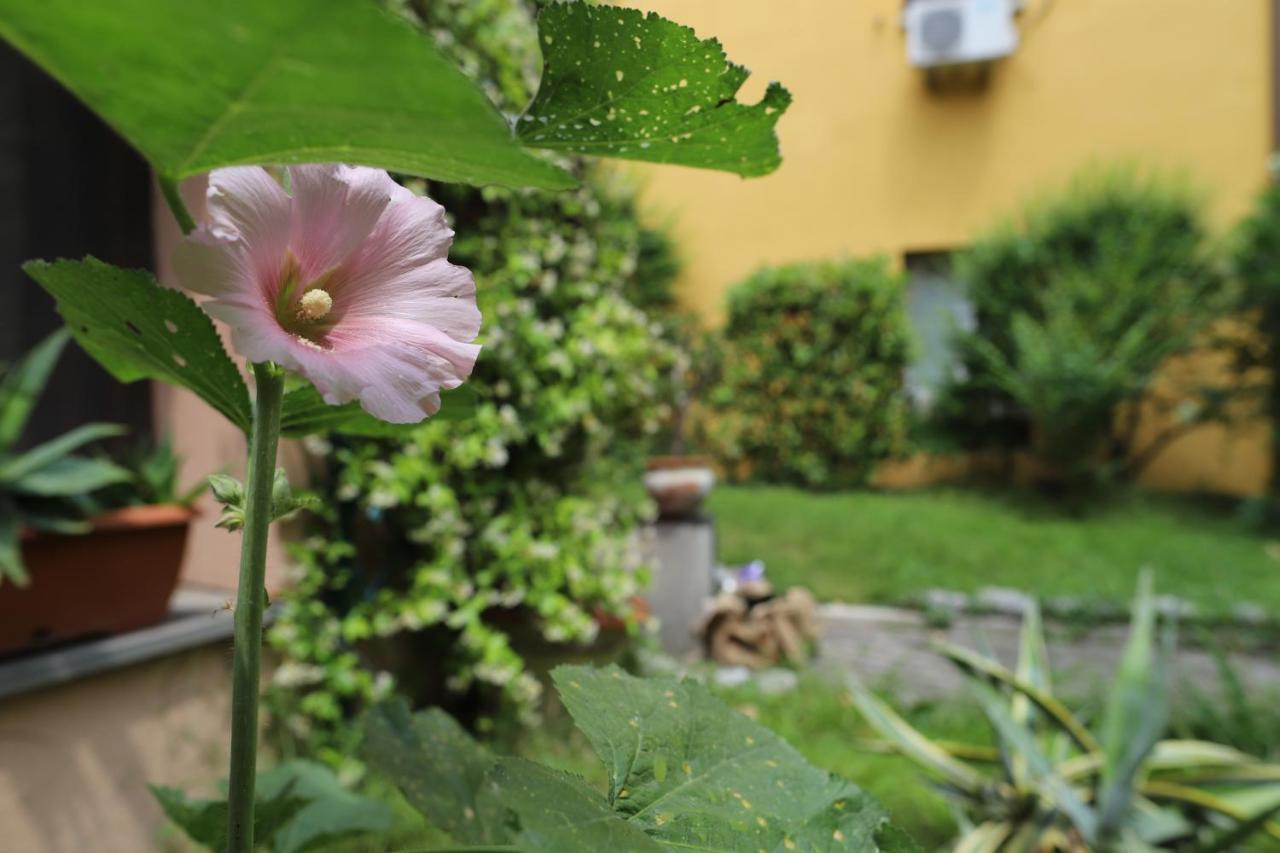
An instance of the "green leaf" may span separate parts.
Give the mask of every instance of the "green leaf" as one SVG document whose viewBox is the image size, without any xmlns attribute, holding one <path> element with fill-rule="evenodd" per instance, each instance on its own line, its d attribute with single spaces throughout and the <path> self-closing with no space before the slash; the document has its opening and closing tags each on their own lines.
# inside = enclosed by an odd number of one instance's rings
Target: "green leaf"
<svg viewBox="0 0 1280 853">
<path fill-rule="evenodd" d="M 410 804 L 424 815 L 432 825 L 446 832 L 456 840 L 469 844 L 498 843 L 507 839 L 499 808 L 485 789 L 485 776 L 495 763 L 495 757 L 471 737 L 447 714 L 435 707 L 412 716 L 403 698 L 371 708 L 366 720 L 363 755 L 373 767 L 396 785 Z"/>
<path fill-rule="evenodd" d="M 1028 697 L 1038 710 L 1045 714 L 1047 719 L 1056 725 L 1073 740 L 1080 749 L 1086 752 L 1099 751 L 1101 747 L 1097 740 L 1081 722 L 1056 698 L 1023 681 L 997 662 L 966 648 L 946 643 L 935 643 L 934 648 L 971 676 L 996 683 Z"/>
<path fill-rule="evenodd" d="M 1027 605 L 1022 624 L 1015 675 L 1018 680 L 1047 695 L 1052 695 L 1051 675 L 1039 606 L 1033 600 Z M 1032 719 L 1032 704 L 1027 694 L 1015 692 L 1011 704 L 1014 719 L 1021 724 L 1028 724 Z"/>
<path fill-rule="evenodd" d="M 855 705 L 866 721 L 899 752 L 923 768 L 941 777 L 957 789 L 977 798 L 989 782 L 986 778 L 955 758 L 943 748 L 926 737 L 885 703 L 860 684 L 851 684 L 851 694 Z"/>
<path fill-rule="evenodd" d="M 66 535 L 81 535 L 92 531 L 92 523 L 85 519 L 69 517 L 64 514 L 34 510 L 28 507 L 24 507 L 21 514 L 23 521 L 30 529 Z"/>
<path fill-rule="evenodd" d="M 314 510 L 319 506 L 319 499 L 316 495 L 294 493 L 283 468 L 277 468 L 273 479 L 271 501 L 271 521 L 273 522 L 303 509 Z"/>
<path fill-rule="evenodd" d="M 810 765 L 797 752 L 770 731 L 732 710 L 699 683 L 662 678 L 637 679 L 612 666 L 606 669 L 562 666 L 553 671 L 553 680 L 567 709 L 606 765 L 610 781 L 609 801 L 614 809 L 664 845 L 708 851 L 775 850 L 794 849 L 809 851 L 872 849 L 888 818 L 878 804 L 853 784 Z"/>
<path fill-rule="evenodd" d="M 35 447 L 17 456 L 11 456 L 0 461 L 0 482 L 14 482 L 55 462 L 68 458 L 72 452 L 91 442 L 123 434 L 127 431 L 122 425 L 94 423 L 80 426 Z"/>
<path fill-rule="evenodd" d="M 322 848 L 346 836 L 369 832 L 385 832 L 393 826 L 393 816 L 387 804 L 347 791 L 329 768 L 310 761 L 289 761 L 258 776 L 255 797 L 254 832 L 256 840 L 269 844 L 273 853 L 301 853 Z M 181 790 L 160 786 L 150 787 L 168 817 L 197 842 L 218 853 L 225 850 L 228 810 L 226 798 L 206 800 L 188 798 Z"/>
<path fill-rule="evenodd" d="M 0 494 L 0 581 L 8 580 L 20 586 L 27 586 L 30 580 L 22 559 L 19 522 L 17 508 L 7 496 Z"/>
<path fill-rule="evenodd" d="M 129 471 L 104 459 L 85 459 L 74 457 L 64 457 L 28 474 L 5 482 L 6 488 L 17 493 L 46 497 L 77 497 L 112 484 L 130 481 L 132 477 Z"/>
<path fill-rule="evenodd" d="M 1218 831 L 1210 838 L 1191 847 L 1189 853 L 1227 853 L 1233 850 L 1239 850 L 1248 839 L 1262 831 L 1271 820 L 1280 815 L 1280 801 L 1257 813 L 1248 819 Z"/>
<path fill-rule="evenodd" d="M 285 393 L 282 405 L 281 429 L 283 436 L 296 438 L 318 433 L 330 432 L 371 437 L 396 436 L 416 428 L 419 424 L 389 424 L 366 413 L 357 402 L 334 406 L 327 403 L 310 383 L 303 383 Z M 475 412 L 477 397 L 472 385 L 464 385 L 441 394 L 441 408 L 431 420 L 453 420 L 468 417 Z"/>
<path fill-rule="evenodd" d="M 323 849 L 342 838 L 356 834 L 386 832 L 392 828 L 393 816 L 389 805 L 347 790 L 329 768 L 311 761 L 293 760 L 261 774 L 257 782 L 258 798 L 270 802 L 288 797 L 304 800 L 306 804 L 280 824 L 273 832 L 271 838 L 273 853 L 302 853 L 309 850 Z"/>
<path fill-rule="evenodd" d="M 1013 832 L 1014 827 L 1007 821 L 981 823 L 963 835 L 957 840 L 953 853 L 998 853 Z"/>
<path fill-rule="evenodd" d="M 357 163 L 448 181 L 557 189 L 574 185 L 569 175 L 523 150 L 486 96 L 410 25 L 365 0 L 220 0 L 216 2 L 175 2 L 171 0 L 114 0 L 110 3 L 86 3 L 81 0 L 0 0 L 0 34 L 74 93 L 141 152 L 163 176 L 174 179 L 226 165 L 319 162 Z"/>
<path fill-rule="evenodd" d="M 605 799 L 580 779 L 523 759 L 503 758 L 493 767 L 488 777 L 496 798 L 514 815 L 513 840 L 520 850 L 530 853 L 563 853 L 567 851 L 598 851 L 610 853 L 661 853 L 665 848 L 649 838 L 641 828 L 614 813 Z"/>
<path fill-rule="evenodd" d="M 1052 695 L 1051 675 L 1039 606 L 1033 599 L 1026 606 L 1021 629 L 1015 676 L 1022 683 L 1028 684 L 1047 696 Z M 1010 701 L 1010 712 L 1015 723 L 1034 730 L 1036 715 L 1032 701 L 1025 693 L 1014 691 Z M 1021 786 L 1026 776 L 1025 760 L 1016 754 L 1007 757 L 1009 777 L 1015 786 Z"/>
<path fill-rule="evenodd" d="M 1235 795 L 1242 793 L 1251 793 L 1249 789 L 1222 795 L 1207 790 L 1164 781 L 1151 780 L 1141 784 L 1139 789 L 1142 795 L 1156 801 L 1174 803 L 1182 806 L 1216 813 L 1238 822 L 1246 822 L 1259 811 L 1258 807 L 1238 802 Z M 1266 820 L 1261 827 L 1271 838 L 1280 839 L 1280 825 Z M 1269 801 L 1264 808 L 1269 808 L 1273 801 Z"/>
<path fill-rule="evenodd" d="M 1139 771 L 1167 726 L 1168 702 L 1165 655 L 1158 653 L 1156 638 L 1156 613 L 1150 571 L 1144 570 L 1140 576 L 1127 645 L 1108 698 L 1104 715 L 1102 737 L 1104 758 L 1098 802 L 1102 833 L 1116 832 L 1122 824 L 1131 803 Z"/>
<path fill-rule="evenodd" d="M 41 393 L 66 344 L 69 336 L 65 330 L 58 330 L 50 335 L 28 353 L 21 362 L 8 370 L 0 381 L 0 452 L 10 447 L 18 440 Z"/>
<path fill-rule="evenodd" d="M 194 841 L 217 853 L 227 850 L 228 805 L 226 800 L 190 799 L 182 790 L 151 784 L 150 789 L 167 816 Z M 306 800 L 300 797 L 279 795 L 270 799 L 260 796 L 255 797 L 254 830 L 255 839 L 268 839 L 283 825 L 306 806 Z"/>
<path fill-rule="evenodd" d="M 745 105 L 733 100 L 749 74 L 745 68 L 728 62 L 720 43 L 714 39 L 699 39 L 692 30 L 651 13 L 647 15 L 637 10 L 577 2 L 547 4 L 537 18 L 545 62 L 540 88 L 516 129 L 526 145 L 583 154 L 615 157 L 730 171 L 746 177 L 771 173 L 781 161 L 774 126 L 791 101 L 790 93 L 773 82 L 759 104 Z"/>
<path fill-rule="evenodd" d="M 227 418 L 233 424 L 247 433 L 251 418 L 251 403 L 241 373 L 227 354 L 210 318 L 189 298 L 175 290 L 163 288 L 145 271 L 120 269 L 90 257 L 81 261 L 29 262 L 22 268 L 57 300 L 57 308 L 79 344 L 109 372 L 122 383 L 154 378 L 190 389 Z M 173 4 L 177 8 L 203 4 Z"/>
<path fill-rule="evenodd" d="M 998 734 L 1025 763 L 1027 779 L 1066 815 L 1085 840 L 1092 843 L 1098 834 L 1098 818 L 1067 780 L 1055 771 L 1044 754 L 1031 731 L 1014 720 L 1004 703 L 1004 697 L 985 681 L 975 680 L 969 683 L 989 721 Z"/>
</svg>

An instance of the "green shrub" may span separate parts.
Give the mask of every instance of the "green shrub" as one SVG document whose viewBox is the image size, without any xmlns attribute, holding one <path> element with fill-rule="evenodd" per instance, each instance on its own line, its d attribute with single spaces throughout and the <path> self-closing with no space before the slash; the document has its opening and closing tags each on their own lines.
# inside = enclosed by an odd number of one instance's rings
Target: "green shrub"
<svg viewBox="0 0 1280 853">
<path fill-rule="evenodd" d="M 1257 323 L 1257 335 L 1244 335 L 1234 342 L 1237 373 L 1249 383 L 1262 402 L 1262 411 L 1272 419 L 1273 431 L 1280 430 L 1280 382 L 1273 377 L 1280 376 L 1280 185 L 1271 184 L 1258 196 L 1254 212 L 1240 225 L 1235 255 L 1235 271 L 1242 285 L 1240 308 L 1247 312 L 1252 312 Z M 1280 456 L 1276 450 L 1280 445 L 1273 432 L 1273 471 L 1270 489 L 1273 495 L 1280 492 Z M 1267 370 L 1266 378 L 1259 382 L 1254 375 L 1257 367 Z"/>
<path fill-rule="evenodd" d="M 1139 402 L 1175 417 L 1179 431 L 1221 413 L 1216 391 L 1188 408 L 1188 397 L 1201 389 L 1173 389 L 1161 399 L 1151 394 L 1157 371 L 1170 356 L 1187 353 L 1203 342 L 1203 331 L 1229 308 L 1224 281 L 1209 252 L 1207 233 L 1196 199 L 1177 184 L 1123 170 L 1088 174 L 977 241 L 956 263 L 956 277 L 964 283 L 974 306 L 976 329 L 960 338 L 966 377 L 945 390 L 934 415 L 963 446 L 1017 448 L 1037 443 L 1051 464 L 1089 465 L 1101 458 L 1109 471 L 1132 473 L 1152 455 L 1134 446 L 1137 418 L 1119 418 L 1122 406 Z"/>
<path fill-rule="evenodd" d="M 906 406 L 902 380 L 909 349 L 903 306 L 903 280 L 881 259 L 832 263 L 799 264 L 762 270 L 731 291 L 721 348 L 719 378 L 708 394 L 700 422 L 702 443 L 725 465 L 731 476 L 825 488 L 865 484 L 878 463 L 902 451 L 906 428 Z"/>
<path fill-rule="evenodd" d="M 297 584 L 281 607 L 270 641 L 283 656 L 271 695 L 280 732 L 313 754 L 339 764 L 353 753 L 352 714 L 391 689 L 393 675 L 407 694 L 448 702 L 455 712 L 482 722 L 499 711 L 534 712 L 540 686 L 527 669 L 512 631 L 527 632 L 543 643 L 586 643 L 596 637 L 598 614 L 624 617 L 644 580 L 633 532 L 649 506 L 637 484 L 640 443 L 660 424 L 674 351 L 657 323 L 628 300 L 644 246 L 631 186 L 612 173 L 580 169 L 581 188 L 557 194 L 452 185 L 430 186 L 430 194 L 448 209 L 457 235 L 449 257 L 475 271 L 484 321 L 482 354 L 469 384 L 480 395 L 477 413 L 466 421 L 429 421 L 401 440 L 338 439 L 317 445 L 323 515 L 294 553 L 300 564 Z M 489 37 L 534 32 L 502 23 L 528 10 L 514 0 L 421 5 L 428 30 L 467 34 L 469 27 L 442 26 L 455 15 Z M 493 58 L 480 47 L 450 41 L 445 49 L 472 57 L 461 65 L 488 73 Z M 418 644 L 408 659 L 395 643 L 410 637 Z M 430 692 L 447 682 L 450 697 Z M 493 79 L 521 80 L 511 73 Z"/>
</svg>

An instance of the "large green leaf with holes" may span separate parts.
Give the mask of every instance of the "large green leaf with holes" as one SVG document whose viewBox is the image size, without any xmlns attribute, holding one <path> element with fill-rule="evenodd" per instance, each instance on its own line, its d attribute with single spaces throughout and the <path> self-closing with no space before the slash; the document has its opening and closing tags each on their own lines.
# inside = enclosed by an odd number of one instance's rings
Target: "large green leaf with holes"
<svg viewBox="0 0 1280 853">
<path fill-rule="evenodd" d="M 563 702 L 608 769 L 610 784 L 608 798 L 614 810 L 666 845 L 707 851 L 786 850 L 823 851 L 849 850 L 868 851 L 903 843 L 889 837 L 887 815 L 873 799 L 855 785 L 809 764 L 800 754 L 766 728 L 727 707 L 701 683 L 664 678 L 636 679 L 617 668 L 558 667 L 552 675 Z"/>
<path fill-rule="evenodd" d="M 617 668 L 560 667 L 552 674 L 562 700 L 607 767 L 610 789 L 602 794 L 572 776 L 518 759 L 497 759 L 471 739 L 450 717 L 435 709 L 412 716 L 402 701 L 373 709 L 366 723 L 365 755 L 371 766 L 394 782 L 412 805 L 458 841 L 469 844 L 510 844 L 523 851 L 648 851 L 658 849 L 717 851 L 918 851 L 911 839 L 891 826 L 882 808 L 856 786 L 811 765 L 772 732 L 729 708 L 699 683 L 664 678 L 638 679 Z"/>
<path fill-rule="evenodd" d="M 161 287 L 149 272 L 119 268 L 90 257 L 83 260 L 31 261 L 22 268 L 56 299 L 57 308 L 77 342 L 115 378 L 125 383 L 145 379 L 161 380 L 190 389 L 243 431 L 250 430 L 251 401 L 240 371 L 228 355 L 210 318 L 190 298 L 175 290 Z"/>
<path fill-rule="evenodd" d="M 543 76 L 537 95 L 518 125 L 519 137 L 528 145 L 582 154 L 616 157 L 729 171 L 748 177 L 772 172 L 781 161 L 774 126 L 792 100 L 781 84 L 771 83 L 761 102 L 747 106 L 734 99 L 750 72 L 727 60 L 724 50 L 716 39 L 700 39 L 692 30 L 649 12 L 580 3 L 550 3 L 539 15 L 539 32 L 544 58 Z"/>
<path fill-rule="evenodd" d="M 420 811 L 431 824 L 466 845 L 514 845 L 516 849 L 533 853 L 571 851 L 610 851 L 614 853 L 650 853 L 663 850 L 640 830 L 614 813 L 603 796 L 577 778 L 521 759 L 499 759 L 477 742 L 448 715 L 435 707 L 412 715 L 402 698 L 371 709 L 366 720 L 363 754 L 369 763 L 398 787 L 408 803 Z"/>
<path fill-rule="evenodd" d="M 460 842 L 476 845 L 504 842 L 509 836 L 498 807 L 485 787 L 486 775 L 496 762 L 495 756 L 477 742 L 449 715 L 435 707 L 412 715 L 403 698 L 371 708 L 365 721 L 364 756 L 369 763 L 398 787 L 408 803 L 425 816 L 429 822 Z"/>
<path fill-rule="evenodd" d="M 641 828 L 618 815 L 600 793 L 589 788 L 581 778 L 519 758 L 504 758 L 493 767 L 488 776 L 494 799 L 501 802 L 510 815 L 508 822 L 515 847 L 527 853 L 564 853 L 568 851 L 603 851 L 607 853 L 662 853 L 667 849 L 647 836 Z"/>
<path fill-rule="evenodd" d="M 560 188 L 574 184 L 567 174 L 524 149 L 480 89 L 437 52 L 430 40 L 370 0 L 43 0 L 0 0 L 0 36 L 49 72 L 134 145 L 163 176 L 178 178 L 226 165 L 341 161 L 362 164 L 449 181 Z"/>
<path fill-rule="evenodd" d="M 746 176 L 767 174 L 780 162 L 774 126 L 791 99 L 779 84 L 771 84 L 762 102 L 748 106 L 734 100 L 749 72 L 728 61 L 719 43 L 654 14 L 580 2 L 550 3 L 538 18 L 545 65 L 540 88 L 516 135 L 478 87 L 438 53 L 430 39 L 370 0 L 212 0 L 205 2 L 134 0 L 92 3 L 81 0 L 0 0 L 0 38 L 4 38 L 73 92 L 144 155 L 161 175 L 172 180 L 227 165 L 341 161 L 447 181 L 556 189 L 574 184 L 567 172 L 528 151 L 528 147 L 726 170 Z"/>
</svg>

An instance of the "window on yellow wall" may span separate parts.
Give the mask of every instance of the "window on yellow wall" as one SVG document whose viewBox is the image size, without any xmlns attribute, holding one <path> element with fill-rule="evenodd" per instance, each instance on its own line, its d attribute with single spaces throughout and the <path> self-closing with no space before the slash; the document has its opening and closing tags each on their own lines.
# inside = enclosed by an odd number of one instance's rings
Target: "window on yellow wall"
<svg viewBox="0 0 1280 853">
<path fill-rule="evenodd" d="M 939 390 L 952 379 L 963 378 L 963 365 L 958 356 L 957 335 L 975 329 L 974 310 L 964 285 L 953 276 L 951 270 L 951 252 L 908 252 L 903 259 L 907 274 L 906 310 L 914 344 L 911 361 L 906 372 L 905 381 L 908 394 L 917 408 L 926 409 L 936 400 Z"/>
</svg>

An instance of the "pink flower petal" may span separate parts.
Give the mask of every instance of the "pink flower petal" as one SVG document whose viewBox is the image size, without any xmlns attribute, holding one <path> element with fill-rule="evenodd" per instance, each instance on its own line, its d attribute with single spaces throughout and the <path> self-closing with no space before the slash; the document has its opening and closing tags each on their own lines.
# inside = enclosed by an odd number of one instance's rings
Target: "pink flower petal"
<svg viewBox="0 0 1280 853">
<path fill-rule="evenodd" d="M 470 271 L 440 258 L 422 266 L 405 270 L 395 277 L 380 278 L 366 274 L 347 282 L 337 296 L 337 303 L 344 316 L 353 320 L 370 317 L 392 317 L 428 323 L 461 340 L 471 340 L 478 334 L 482 317 L 475 303 L 475 281 Z"/>
<path fill-rule="evenodd" d="M 443 207 L 428 198 L 417 196 L 396 184 L 396 193 L 367 240 L 350 260 L 351 278 L 356 290 L 363 290 L 365 285 L 396 277 L 421 265 L 446 257 L 454 234 L 447 224 Z"/>
<path fill-rule="evenodd" d="M 300 262 L 303 279 L 315 279 L 337 266 L 369 237 L 390 201 L 395 184 L 383 170 L 337 165 L 307 165 L 290 167 L 289 172 L 293 197 L 293 211 L 289 243 Z"/>
<path fill-rule="evenodd" d="M 385 321 L 379 329 L 361 328 L 347 331 L 328 352 L 295 340 L 290 352 L 274 359 L 308 377 L 330 404 L 343 404 L 358 399 L 364 409 L 374 416 L 391 423 L 414 423 L 433 413 L 439 406 L 438 391 L 458 387 L 470 373 L 480 350 L 479 346 L 455 341 L 431 326 L 409 321 Z"/>
<path fill-rule="evenodd" d="M 243 241 L 238 236 L 233 239 L 215 236 L 211 231 L 200 230 L 193 233 L 179 244 L 174 254 L 175 271 L 188 289 L 209 296 L 227 296 L 243 288 L 253 280 L 253 274 L 248 265 Z"/>
<path fill-rule="evenodd" d="M 252 166 L 216 170 L 210 175 L 207 192 L 207 208 L 210 221 L 209 232 L 215 237 L 225 240 L 241 239 L 256 275 L 262 275 L 278 264 L 288 245 L 291 200 L 276 181 L 262 167 Z"/>
</svg>

